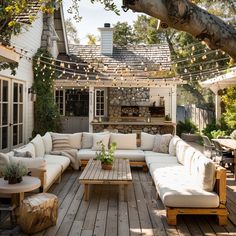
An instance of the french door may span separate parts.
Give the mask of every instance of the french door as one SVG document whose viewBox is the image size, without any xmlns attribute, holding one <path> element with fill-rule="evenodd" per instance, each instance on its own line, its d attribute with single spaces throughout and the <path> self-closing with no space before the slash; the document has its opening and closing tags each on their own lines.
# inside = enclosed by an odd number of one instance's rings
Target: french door
<svg viewBox="0 0 236 236">
<path fill-rule="evenodd" d="M 0 77 L 0 151 L 8 151 L 14 148 L 23 144 L 23 127 L 23 111 L 24 107 L 23 102 L 23 97 L 24 99 L 23 92 L 24 84 L 14 80 L 2 79 Z"/>
</svg>

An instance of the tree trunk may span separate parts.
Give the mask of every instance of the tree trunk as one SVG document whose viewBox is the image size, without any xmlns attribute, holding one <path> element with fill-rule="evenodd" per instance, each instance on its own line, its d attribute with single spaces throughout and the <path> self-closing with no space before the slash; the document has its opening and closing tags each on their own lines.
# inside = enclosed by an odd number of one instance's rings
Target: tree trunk
<svg viewBox="0 0 236 236">
<path fill-rule="evenodd" d="M 229 54 L 236 61 L 236 30 L 230 25 L 229 25 L 216 16 L 209 13 L 205 10 L 199 7 L 195 4 L 188 0 L 123 0 L 124 6 L 133 10 L 137 12 L 142 12 L 159 19 L 162 21 L 162 26 L 169 26 L 178 30 L 187 32 L 200 40 L 205 42 L 211 49 L 220 49 L 225 52 Z"/>
</svg>

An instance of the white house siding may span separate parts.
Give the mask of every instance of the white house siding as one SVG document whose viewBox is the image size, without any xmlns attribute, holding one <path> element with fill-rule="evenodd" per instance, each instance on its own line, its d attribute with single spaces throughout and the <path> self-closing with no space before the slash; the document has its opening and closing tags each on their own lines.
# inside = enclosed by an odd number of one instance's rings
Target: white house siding
<svg viewBox="0 0 236 236">
<path fill-rule="evenodd" d="M 28 141 L 32 134 L 34 124 L 33 123 L 33 104 L 28 93 L 28 89 L 32 86 L 33 81 L 33 77 L 32 62 L 23 57 L 20 61 L 19 64 L 16 75 L 12 76 L 9 70 L 0 71 L 0 76 L 18 80 L 24 82 L 25 89 L 24 92 L 24 140 L 25 144 Z M 29 52 L 26 54 L 23 52 L 26 56 L 32 58 L 37 51 L 41 44 L 41 39 L 43 27 L 43 13 L 39 12 L 37 18 L 32 24 L 32 25 L 27 27 L 27 30 L 23 29 L 21 33 L 17 36 L 13 36 L 11 40 L 13 47 L 15 44 L 17 52 L 21 49 Z"/>
</svg>

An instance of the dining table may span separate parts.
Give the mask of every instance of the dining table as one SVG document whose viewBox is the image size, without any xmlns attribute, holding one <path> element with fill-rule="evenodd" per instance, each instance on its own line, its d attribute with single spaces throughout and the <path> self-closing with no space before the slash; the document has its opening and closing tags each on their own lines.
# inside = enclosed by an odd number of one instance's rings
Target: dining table
<svg viewBox="0 0 236 236">
<path fill-rule="evenodd" d="M 227 139 L 219 138 L 217 139 L 211 139 L 214 141 L 218 141 L 221 146 L 227 148 L 228 148 L 232 150 L 234 154 L 234 171 L 235 181 L 236 179 L 236 141 L 235 139 L 225 138 Z"/>
</svg>

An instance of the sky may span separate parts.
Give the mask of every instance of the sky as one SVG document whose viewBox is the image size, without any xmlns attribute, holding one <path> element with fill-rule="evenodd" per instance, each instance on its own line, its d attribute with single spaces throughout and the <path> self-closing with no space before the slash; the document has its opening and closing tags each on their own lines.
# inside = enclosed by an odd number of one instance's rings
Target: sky
<svg viewBox="0 0 236 236">
<path fill-rule="evenodd" d="M 103 27 L 104 23 L 111 23 L 111 26 L 112 25 L 119 21 L 123 22 L 126 21 L 130 24 L 132 24 L 137 18 L 138 13 L 135 13 L 130 10 L 128 12 L 124 12 L 121 7 L 122 3 L 122 0 L 114 0 L 117 6 L 120 11 L 120 16 L 118 16 L 113 12 L 104 10 L 104 6 L 103 5 L 99 3 L 91 4 L 90 0 L 81 0 L 80 3 L 80 15 L 82 16 L 82 20 L 78 23 L 76 23 L 73 19 L 73 22 L 77 29 L 81 44 L 86 44 L 87 40 L 86 35 L 89 34 L 93 34 L 98 37 L 99 37 L 99 31 L 96 29 L 99 27 Z M 73 16 L 67 12 L 68 7 L 71 5 L 71 0 L 63 0 L 63 5 L 64 9 L 65 19 L 71 18 L 72 20 Z"/>
</svg>

